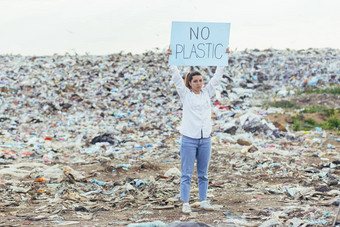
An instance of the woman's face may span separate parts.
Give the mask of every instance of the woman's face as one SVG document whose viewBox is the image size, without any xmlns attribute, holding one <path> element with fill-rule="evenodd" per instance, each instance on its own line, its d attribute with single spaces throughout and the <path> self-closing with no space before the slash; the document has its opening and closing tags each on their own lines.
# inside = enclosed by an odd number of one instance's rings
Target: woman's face
<svg viewBox="0 0 340 227">
<path fill-rule="evenodd" d="M 203 84 L 203 76 L 201 75 L 196 75 L 195 77 L 194 75 L 192 79 L 190 83 L 189 81 L 189 85 L 191 86 L 191 88 L 195 94 L 199 94 L 202 88 Z"/>
</svg>

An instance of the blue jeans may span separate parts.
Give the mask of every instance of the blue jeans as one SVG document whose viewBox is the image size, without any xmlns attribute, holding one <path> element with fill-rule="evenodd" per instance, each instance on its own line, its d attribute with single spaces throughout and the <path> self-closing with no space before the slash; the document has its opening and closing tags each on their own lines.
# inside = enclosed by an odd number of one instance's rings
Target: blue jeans
<svg viewBox="0 0 340 227">
<path fill-rule="evenodd" d="M 181 195 L 181 201 L 185 202 L 189 202 L 189 198 L 193 168 L 194 170 L 195 159 L 197 159 L 197 173 L 198 177 L 199 197 L 200 200 L 206 200 L 207 198 L 208 180 L 208 176 L 207 172 L 209 164 L 211 152 L 211 138 L 195 139 L 182 135 L 182 139 L 180 152 L 181 160 L 181 183 L 180 187 Z"/>
</svg>

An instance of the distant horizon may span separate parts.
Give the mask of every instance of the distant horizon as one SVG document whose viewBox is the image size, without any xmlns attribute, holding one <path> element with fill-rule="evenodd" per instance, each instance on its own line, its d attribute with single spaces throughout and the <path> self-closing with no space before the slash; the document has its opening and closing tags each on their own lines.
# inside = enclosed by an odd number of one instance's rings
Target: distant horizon
<svg viewBox="0 0 340 227">
<path fill-rule="evenodd" d="M 1 54 L 0 52 L 0 56 L 12 56 L 33 57 L 51 57 L 55 55 L 60 56 L 67 56 L 65 55 L 74 56 L 106 56 L 118 54 L 128 55 L 126 54 L 138 55 L 142 55 L 149 52 L 158 53 L 162 53 L 166 51 L 165 47 L 164 49 L 156 48 L 152 48 L 154 49 L 147 50 L 144 52 L 138 53 L 134 53 L 126 51 L 121 50 L 123 51 L 114 52 L 106 54 L 95 54 L 87 53 L 79 54 L 75 52 L 73 53 L 66 52 L 64 53 L 58 53 L 42 55 L 32 54 L 11 54 L 13 53 Z M 333 50 L 339 50 L 340 52 L 340 48 L 332 48 L 328 47 L 320 48 L 315 48 L 311 47 L 309 48 L 298 49 L 286 48 L 279 49 L 277 48 L 266 48 L 262 49 L 256 48 L 247 48 L 240 50 L 231 48 L 231 52 L 236 51 L 234 52 L 252 51 L 258 50 L 259 51 L 273 50 L 280 51 L 292 51 L 313 50 L 324 50 L 328 49 Z"/>
<path fill-rule="evenodd" d="M 275 0 L 260 0 L 256 1 L 248 0 L 239 1 L 225 0 L 212 0 L 208 2 L 204 0 L 160 0 L 156 1 L 152 0 L 99 0 L 95 2 L 88 0 L 0 0 L 0 55 L 43 56 L 61 55 L 70 54 L 101 56 L 120 53 L 142 54 L 149 51 L 162 51 L 170 45 L 171 21 L 222 22 L 231 23 L 229 48 L 234 51 L 275 49 L 279 50 L 326 49 L 340 49 L 340 1 L 336 0 Z"/>
</svg>

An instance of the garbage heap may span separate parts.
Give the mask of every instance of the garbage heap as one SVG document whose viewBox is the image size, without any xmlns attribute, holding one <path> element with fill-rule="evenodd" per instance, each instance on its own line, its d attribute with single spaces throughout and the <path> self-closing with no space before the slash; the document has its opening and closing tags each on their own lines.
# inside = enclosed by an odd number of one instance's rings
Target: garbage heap
<svg viewBox="0 0 340 227">
<path fill-rule="evenodd" d="M 130 219 L 110 223 L 117 224 L 126 224 L 144 220 L 161 220 L 156 210 L 176 209 L 179 205 L 179 153 L 180 135 L 178 131 L 180 124 L 182 108 L 168 68 L 167 57 L 164 53 L 150 51 L 139 55 L 120 53 L 104 56 L 55 55 L 51 56 L 20 56 L 8 55 L 0 56 L 0 188 L 1 213 L 4 218 L 3 224 L 8 224 L 15 210 L 16 220 L 39 221 L 67 224 L 66 211 L 73 212 L 79 223 L 92 220 L 98 212 L 143 208 L 145 213 L 138 209 Z M 252 210 L 244 212 L 221 205 L 215 208 L 223 215 L 213 217 L 223 223 L 257 226 L 263 223 L 298 226 L 302 224 L 330 224 L 335 215 L 339 194 L 338 184 L 340 163 L 339 146 L 331 146 L 325 149 L 320 146 L 327 136 L 326 132 L 293 132 L 290 128 L 264 118 L 269 114 L 282 112 L 281 108 L 263 108 L 262 104 L 275 98 L 291 96 L 294 92 L 311 86 L 322 88 L 340 84 L 340 49 L 279 50 L 269 49 L 236 51 L 231 54 L 221 85 L 212 101 L 214 121 L 212 138 L 214 147 L 210 170 L 213 177 L 209 185 L 210 200 L 225 199 L 224 189 L 232 190 L 237 186 L 235 193 L 242 193 Z M 216 67 L 178 67 L 183 76 L 190 70 L 201 70 L 207 82 L 213 75 Z M 259 200 L 271 197 L 277 198 L 278 202 L 259 211 Z M 28 214 L 20 210 L 30 206 L 35 208 Z M 339 135 L 332 135 L 335 141 L 339 142 Z M 147 175 L 138 175 L 144 171 L 149 171 Z M 272 184 L 270 179 L 280 179 Z M 338 103 L 334 103 L 334 108 L 339 108 Z M 192 219 L 201 220 L 196 215 Z M 307 145 L 306 140 L 314 142 Z"/>
</svg>

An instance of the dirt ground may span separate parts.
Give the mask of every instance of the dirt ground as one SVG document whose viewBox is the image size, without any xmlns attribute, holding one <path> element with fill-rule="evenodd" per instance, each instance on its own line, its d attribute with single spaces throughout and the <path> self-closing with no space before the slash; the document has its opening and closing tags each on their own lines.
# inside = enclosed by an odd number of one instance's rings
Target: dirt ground
<svg viewBox="0 0 340 227">
<path fill-rule="evenodd" d="M 55 225 L 84 226 L 125 226 L 131 223 L 150 222 L 158 220 L 168 223 L 179 221 L 185 222 L 190 221 L 200 222 L 213 225 L 228 226 L 225 213 L 229 212 L 236 217 L 241 216 L 257 226 L 271 216 L 273 211 L 280 211 L 284 207 L 294 207 L 291 211 L 290 217 L 280 217 L 284 220 L 295 217 L 308 217 L 311 213 L 316 216 L 322 216 L 319 209 L 334 213 L 338 207 L 323 202 L 323 197 L 330 198 L 325 194 L 321 193 L 308 198 L 293 199 L 288 196 L 265 190 L 265 186 L 290 185 L 305 185 L 312 187 L 322 184 L 322 180 L 311 180 L 310 176 L 301 170 L 291 170 L 291 176 L 286 177 L 270 174 L 266 171 L 252 171 L 252 174 L 238 175 L 240 166 L 233 166 L 227 163 L 234 158 L 229 154 L 212 153 L 213 159 L 210 168 L 210 174 L 209 199 L 214 205 L 218 205 L 219 210 L 209 212 L 194 208 L 192 215 L 182 215 L 179 201 L 167 201 L 180 190 L 177 182 L 177 187 L 167 188 L 166 184 L 173 180 L 158 178 L 159 182 L 165 185 L 156 192 L 158 198 L 152 198 L 148 197 L 140 198 L 133 193 L 131 198 L 113 205 L 99 198 L 92 201 L 66 199 L 59 205 L 65 208 L 73 204 L 88 207 L 91 201 L 94 206 L 91 211 L 77 211 L 70 209 L 63 209 L 58 206 L 51 210 L 55 210 L 64 220 L 55 221 L 47 216 L 54 216 L 45 212 L 51 213 L 48 203 L 49 195 L 41 195 L 27 203 L 18 203 L 3 207 L 0 214 L 1 218 L 1 226 L 51 226 Z M 92 165 L 72 166 L 76 170 L 81 171 L 89 175 L 96 173 L 102 181 L 121 183 L 130 178 L 144 179 L 149 176 L 157 176 L 168 169 L 170 164 L 160 165 L 158 170 L 150 169 L 129 170 L 118 174 L 107 173 L 100 162 Z M 321 162 L 319 157 L 310 157 L 303 162 L 307 168 Z M 193 181 L 193 187 L 191 195 L 191 203 L 196 202 L 198 197 L 197 186 Z M 335 170 L 334 175 L 339 176 L 340 170 Z M 226 162 L 225 166 L 220 165 L 222 159 Z M 178 163 L 172 163 L 171 166 L 179 167 Z M 310 212 L 306 211 L 305 207 L 310 207 Z M 330 188 L 339 189 L 337 185 Z M 156 163 L 158 160 L 149 160 Z M 194 181 L 198 180 L 194 176 Z"/>
<path fill-rule="evenodd" d="M 330 177 L 326 179 L 315 175 L 335 161 L 340 147 L 339 141 L 333 139 L 339 137 L 336 132 L 327 131 L 327 140 L 321 145 L 313 145 L 306 143 L 306 139 L 293 141 L 273 141 L 253 152 L 246 151 L 248 146 L 241 147 L 217 139 L 213 141 L 212 157 L 209 172 L 210 183 L 208 193 L 208 198 L 216 208 L 216 211 L 203 211 L 195 206 L 191 215 L 182 215 L 181 210 L 181 204 L 178 200 L 179 188 L 179 176 L 164 177 L 164 173 L 171 168 L 176 167 L 180 170 L 180 160 L 177 152 L 179 145 L 169 139 L 166 148 L 160 152 L 166 152 L 170 149 L 171 161 L 155 159 L 145 160 L 141 159 L 128 169 L 123 169 L 112 172 L 114 166 L 122 161 L 114 157 L 106 158 L 93 156 L 85 159 L 94 161 L 68 165 L 73 169 L 83 174 L 86 179 L 81 182 L 68 179 L 66 174 L 62 184 L 68 191 L 61 196 L 60 202 L 51 204 L 50 200 L 57 198 L 54 193 L 48 191 L 45 182 L 33 182 L 29 179 L 23 180 L 33 188 L 27 194 L 19 193 L 11 196 L 10 203 L 2 203 L 0 207 L 0 226 L 53 226 L 57 225 L 78 226 L 125 226 L 131 223 L 161 221 L 165 223 L 171 223 L 176 221 L 189 222 L 200 222 L 214 226 L 236 226 L 230 220 L 246 220 L 249 226 L 258 226 L 265 221 L 273 218 L 273 214 L 287 226 L 289 220 L 296 218 L 314 220 L 326 220 L 328 227 L 332 222 L 338 207 L 331 204 L 336 197 L 331 190 L 339 190 L 339 185 L 331 181 Z M 136 179 L 154 179 L 148 183 L 128 192 L 122 197 L 116 192 L 113 197 L 100 195 L 85 197 L 77 196 L 77 191 L 82 183 L 89 183 L 94 178 L 107 183 L 103 188 L 108 190 L 115 186 L 123 185 Z M 331 100 L 331 105 L 339 107 L 339 99 L 329 98 L 329 96 L 321 96 L 318 98 L 312 97 L 295 100 L 302 104 L 309 105 L 317 103 L 324 104 Z M 198 201 L 197 176 L 194 172 L 192 184 L 191 205 Z M 286 119 L 290 114 L 274 114 L 267 117 L 272 121 L 277 121 L 284 125 L 289 124 Z M 290 195 L 285 188 L 301 188 L 310 189 L 310 193 Z M 52 165 L 67 165 L 67 159 L 61 159 L 48 164 Z M 339 166 L 331 170 L 333 177 L 339 178 L 340 171 Z M 319 122 L 324 121 L 323 117 L 317 114 L 307 115 Z M 5 190 L 9 186 L 0 182 L 0 189 Z M 329 149 L 325 147 L 330 142 L 336 149 Z M 324 185 L 328 190 L 318 190 Z M 281 163 L 277 166 L 265 164 Z M 86 154 L 76 154 L 85 158 Z M 138 151 L 140 155 L 147 151 Z"/>
<path fill-rule="evenodd" d="M 305 94 L 303 95 L 295 96 L 284 99 L 283 100 L 291 102 L 296 104 L 302 108 L 317 106 L 331 108 L 340 108 L 340 101 L 339 96 L 330 94 Z M 271 114 L 266 117 L 269 121 L 273 122 L 277 122 L 285 127 L 288 125 L 292 125 L 292 118 L 295 113 L 291 109 L 287 109 L 285 113 L 279 114 Z M 305 113 L 301 114 L 304 119 L 312 119 L 318 124 L 327 122 L 327 118 L 325 114 L 326 113 L 319 112 L 315 113 Z M 339 136 L 337 131 L 333 130 L 325 130 L 329 136 L 325 139 L 323 145 L 319 147 L 325 150 L 328 143 L 334 146 L 339 146 L 339 142 L 338 142 L 333 139 L 329 139 L 335 136 Z M 337 117 L 340 118 L 340 116 Z"/>
<path fill-rule="evenodd" d="M 331 108 L 339 108 L 340 106 L 340 102 L 339 97 L 338 95 L 328 94 L 303 94 L 301 95 L 297 95 L 290 98 L 290 101 L 295 103 L 302 107 L 310 107 L 314 105 L 315 106 L 319 106 Z"/>
</svg>

